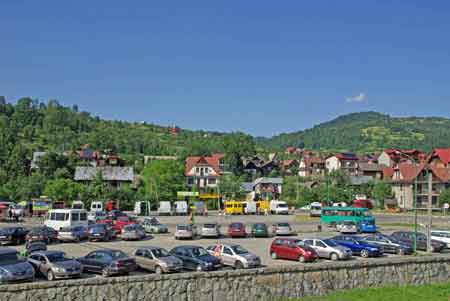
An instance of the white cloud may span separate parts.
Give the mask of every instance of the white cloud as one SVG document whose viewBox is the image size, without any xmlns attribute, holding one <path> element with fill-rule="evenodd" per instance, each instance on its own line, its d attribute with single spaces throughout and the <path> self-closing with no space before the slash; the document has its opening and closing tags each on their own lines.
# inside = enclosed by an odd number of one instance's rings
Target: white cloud
<svg viewBox="0 0 450 301">
<path fill-rule="evenodd" d="M 351 103 L 355 102 L 359 103 L 367 101 L 367 95 L 364 93 L 362 92 L 355 96 L 347 97 L 346 100 L 347 103 Z"/>
</svg>

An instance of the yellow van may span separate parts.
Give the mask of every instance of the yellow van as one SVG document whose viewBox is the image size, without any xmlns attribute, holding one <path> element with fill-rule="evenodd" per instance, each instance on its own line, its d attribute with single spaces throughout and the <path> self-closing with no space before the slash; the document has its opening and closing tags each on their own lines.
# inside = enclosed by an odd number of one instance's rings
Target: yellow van
<svg viewBox="0 0 450 301">
<path fill-rule="evenodd" d="M 257 213 L 262 214 L 263 214 L 267 211 L 268 213 L 270 210 L 270 202 L 266 200 L 258 200 L 257 202 L 256 200 Z"/>
<path fill-rule="evenodd" d="M 225 209 L 225 213 L 230 215 L 239 214 L 243 214 L 244 212 L 244 207 L 242 203 L 237 201 L 228 201 L 224 203 Z"/>
</svg>

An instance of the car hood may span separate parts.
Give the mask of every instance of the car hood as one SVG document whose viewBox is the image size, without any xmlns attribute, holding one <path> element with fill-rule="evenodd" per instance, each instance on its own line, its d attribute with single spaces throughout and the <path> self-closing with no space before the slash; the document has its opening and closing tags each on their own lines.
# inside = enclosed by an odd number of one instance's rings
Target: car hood
<svg viewBox="0 0 450 301">
<path fill-rule="evenodd" d="M 257 255 L 251 253 L 248 253 L 239 255 L 240 256 L 246 259 L 246 260 L 250 260 L 251 261 L 255 260 L 259 258 Z"/>
<path fill-rule="evenodd" d="M 340 246 L 333 247 L 336 249 L 342 252 L 348 252 L 352 250 L 350 248 L 339 245 Z"/>
<path fill-rule="evenodd" d="M 33 269 L 32 265 L 28 262 L 24 261 L 25 262 L 19 262 L 0 266 L 0 270 L 2 270 L 11 273 L 16 273 L 21 272 L 19 273 L 28 272 Z"/>
<path fill-rule="evenodd" d="M 182 261 L 178 258 L 174 256 L 166 256 L 168 257 L 157 258 L 161 261 L 167 264 L 168 265 L 181 265 L 182 263 Z"/>
<path fill-rule="evenodd" d="M 196 259 L 207 262 L 212 262 L 210 263 L 216 264 L 220 263 L 220 260 L 217 258 L 211 255 L 207 254 L 205 255 L 201 255 L 203 256 L 196 257 Z"/>
<path fill-rule="evenodd" d="M 81 264 L 78 261 L 74 260 L 69 260 L 65 261 L 53 263 L 51 264 L 55 267 L 58 267 L 66 269 L 72 269 L 79 268 Z"/>
</svg>

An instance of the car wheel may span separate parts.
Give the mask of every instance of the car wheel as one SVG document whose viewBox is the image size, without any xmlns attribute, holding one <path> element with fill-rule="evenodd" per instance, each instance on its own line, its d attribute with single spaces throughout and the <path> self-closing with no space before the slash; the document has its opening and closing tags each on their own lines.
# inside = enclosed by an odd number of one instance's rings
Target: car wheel
<svg viewBox="0 0 450 301">
<path fill-rule="evenodd" d="M 405 253 L 403 249 L 399 248 L 398 247 L 397 254 L 400 255 L 405 255 Z"/>
<path fill-rule="evenodd" d="M 271 253 L 271 258 L 275 260 L 276 258 L 277 260 L 277 254 L 274 252 Z"/>
<path fill-rule="evenodd" d="M 108 277 L 109 275 L 108 271 L 105 269 L 103 269 L 102 272 L 102 276 L 104 277 Z"/>
<path fill-rule="evenodd" d="M 48 271 L 46 277 L 47 275 L 47 279 L 48 281 L 52 281 L 56 278 L 55 277 L 52 271 L 50 270 Z"/>
<path fill-rule="evenodd" d="M 161 267 L 159 266 L 158 265 L 155 269 L 155 273 L 158 274 L 162 274 L 163 272 Z"/>
<path fill-rule="evenodd" d="M 304 263 L 305 261 L 305 257 L 301 255 L 300 255 L 298 259 L 299 262 Z"/>
<path fill-rule="evenodd" d="M 360 254 L 362 256 L 360 257 L 367 258 L 369 257 L 369 251 L 365 249 L 363 249 Z"/>
<path fill-rule="evenodd" d="M 241 263 L 243 262 L 237 261 L 236 261 L 234 265 L 235 269 L 243 269 L 244 267 L 245 266 Z"/>
<path fill-rule="evenodd" d="M 330 256 L 331 260 L 336 261 L 339 259 L 338 255 L 336 253 L 332 253 Z"/>
</svg>

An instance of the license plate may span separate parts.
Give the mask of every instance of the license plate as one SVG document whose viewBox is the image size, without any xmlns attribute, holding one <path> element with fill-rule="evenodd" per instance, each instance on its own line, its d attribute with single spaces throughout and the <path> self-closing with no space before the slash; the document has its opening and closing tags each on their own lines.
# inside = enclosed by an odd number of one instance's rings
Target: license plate
<svg viewBox="0 0 450 301">
<path fill-rule="evenodd" d="M 102 236 L 99 234 L 94 234 L 94 236 Z"/>
<path fill-rule="evenodd" d="M 0 236 L 0 239 L 6 239 L 8 237 L 4 236 Z"/>
</svg>

